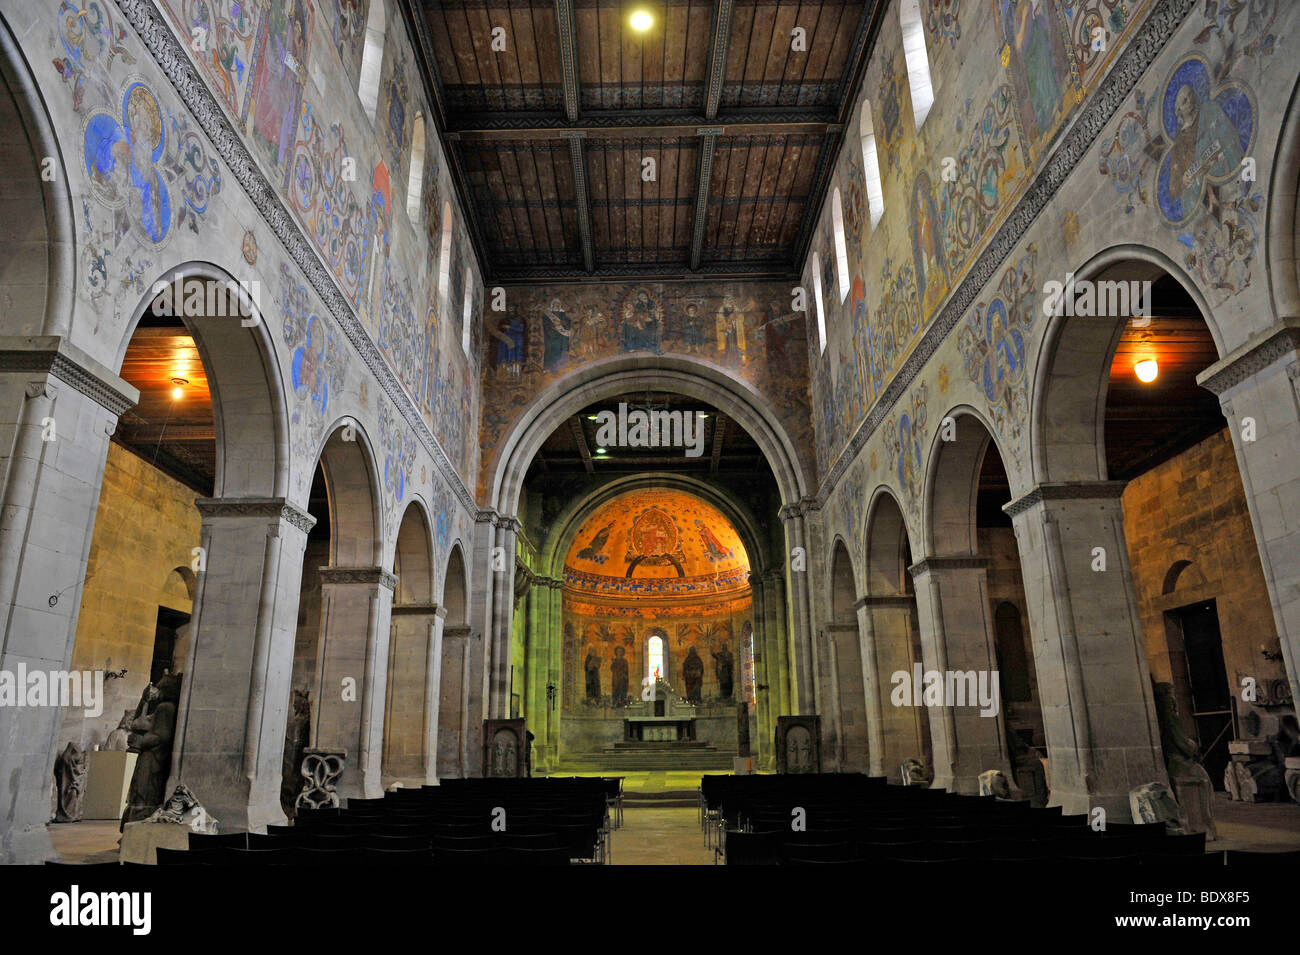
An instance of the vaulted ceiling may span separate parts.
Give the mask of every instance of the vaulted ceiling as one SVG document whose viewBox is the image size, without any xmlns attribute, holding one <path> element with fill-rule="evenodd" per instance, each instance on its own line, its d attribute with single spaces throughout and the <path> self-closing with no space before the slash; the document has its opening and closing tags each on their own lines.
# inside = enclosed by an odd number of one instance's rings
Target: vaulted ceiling
<svg viewBox="0 0 1300 955">
<path fill-rule="evenodd" d="M 794 277 L 807 247 L 883 1 L 865 0 L 402 0 L 417 39 L 422 71 L 480 259 L 491 282 L 641 275 L 652 277 Z M 650 29 L 637 33 L 628 22 L 634 9 L 652 15 Z"/>
</svg>

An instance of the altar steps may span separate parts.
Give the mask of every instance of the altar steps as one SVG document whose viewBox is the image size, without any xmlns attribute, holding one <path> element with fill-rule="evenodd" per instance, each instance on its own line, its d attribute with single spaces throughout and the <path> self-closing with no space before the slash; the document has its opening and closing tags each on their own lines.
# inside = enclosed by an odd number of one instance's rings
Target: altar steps
<svg viewBox="0 0 1300 955">
<path fill-rule="evenodd" d="M 600 752 L 588 753 L 566 753 L 563 760 L 566 769 L 582 772 L 599 772 L 616 775 L 620 772 L 692 771 L 729 770 L 733 768 L 734 753 L 717 749 L 710 745 L 698 742 L 620 742 Z"/>
</svg>

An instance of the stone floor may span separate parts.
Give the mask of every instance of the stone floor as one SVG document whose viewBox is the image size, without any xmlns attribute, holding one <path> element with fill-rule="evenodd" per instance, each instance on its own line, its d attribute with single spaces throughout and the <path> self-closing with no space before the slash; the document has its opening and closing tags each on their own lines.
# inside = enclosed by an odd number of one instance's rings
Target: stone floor
<svg viewBox="0 0 1300 955">
<path fill-rule="evenodd" d="M 612 834 L 612 858 L 615 865 L 710 865 L 713 861 L 712 850 L 704 848 L 696 807 L 658 807 L 652 804 L 625 807 L 623 826 Z M 1252 804 L 1234 803 L 1223 794 L 1216 794 L 1214 808 L 1219 839 L 1208 846 L 1211 850 L 1238 849 L 1266 852 L 1300 848 L 1300 806 L 1293 803 Z M 53 843 L 65 862 L 116 862 L 119 835 L 117 821 L 108 820 L 49 826 Z M 628 773 L 624 783 L 624 794 L 654 794 L 690 791 L 699 788 L 699 773 Z"/>
</svg>

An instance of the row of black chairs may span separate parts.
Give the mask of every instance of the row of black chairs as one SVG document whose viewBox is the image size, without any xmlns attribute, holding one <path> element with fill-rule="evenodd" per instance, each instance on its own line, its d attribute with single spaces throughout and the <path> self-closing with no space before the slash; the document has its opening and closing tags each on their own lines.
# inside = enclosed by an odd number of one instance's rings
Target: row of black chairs
<svg viewBox="0 0 1300 955">
<path fill-rule="evenodd" d="M 1029 862 L 1178 864 L 1183 867 L 1252 864 L 1294 864 L 1300 853 L 1205 852 L 1205 835 L 1169 835 L 1163 825 L 1112 824 L 1094 831 L 1087 816 L 1064 816 L 1059 807 L 1034 809 L 1026 802 L 1003 802 L 990 797 L 965 796 L 932 789 L 888 786 L 885 780 L 853 774 L 797 776 L 704 777 L 701 788 L 701 821 L 711 842 L 716 834 L 715 862 L 724 858 L 727 864 L 827 864 Z"/>
<path fill-rule="evenodd" d="M 211 836 L 191 834 L 189 851 L 159 851 L 159 864 L 210 865 L 563 865 L 573 861 L 603 863 L 609 859 L 609 784 L 600 778 L 503 780 L 486 779 L 448 780 L 439 786 L 394 790 L 377 799 L 349 799 L 345 807 L 300 810 L 291 826 L 268 826 L 266 834 L 240 833 Z"/>
</svg>

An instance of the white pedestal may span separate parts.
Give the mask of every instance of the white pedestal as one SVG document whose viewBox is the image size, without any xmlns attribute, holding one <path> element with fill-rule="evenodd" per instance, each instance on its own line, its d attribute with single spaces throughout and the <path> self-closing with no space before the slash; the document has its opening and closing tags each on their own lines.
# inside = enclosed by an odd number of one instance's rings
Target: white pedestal
<svg viewBox="0 0 1300 955">
<path fill-rule="evenodd" d="M 131 779 L 134 771 L 137 754 L 124 751 L 91 751 L 88 755 L 87 788 L 83 803 L 83 820 L 121 819 L 125 808 Z"/>
</svg>

